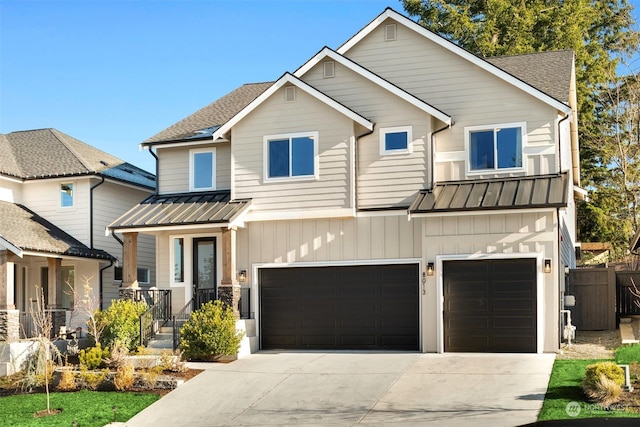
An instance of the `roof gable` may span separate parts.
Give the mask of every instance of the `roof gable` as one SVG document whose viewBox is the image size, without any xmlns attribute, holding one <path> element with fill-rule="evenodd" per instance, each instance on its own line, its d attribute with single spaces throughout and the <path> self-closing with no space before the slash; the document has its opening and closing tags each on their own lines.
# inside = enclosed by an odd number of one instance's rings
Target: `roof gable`
<svg viewBox="0 0 640 427">
<path fill-rule="evenodd" d="M 293 85 L 346 116 L 357 123 L 369 130 L 373 130 L 374 124 L 357 113 L 324 94 L 293 75 L 289 73 L 285 73 L 281 78 L 232 118 L 213 133 L 212 137 L 214 141 L 219 138 L 223 137 L 231 128 L 277 91 L 288 84 Z"/>
<path fill-rule="evenodd" d="M 99 174 L 117 180 L 144 187 L 151 188 L 155 187 L 155 179 L 154 175 L 57 130 L 49 128 L 14 132 L 0 136 L 0 173 L 24 179 L 32 179 Z"/>
<path fill-rule="evenodd" d="M 564 103 L 515 76 L 503 70 L 497 66 L 473 54 L 458 46 L 454 43 L 423 27 L 414 21 L 388 7 L 384 12 L 377 17 L 340 47 L 337 51 L 340 55 L 345 55 L 352 47 L 356 45 L 386 20 L 391 19 L 442 47 L 519 89 L 541 101 L 566 114 L 571 112 L 570 106 Z"/>
<path fill-rule="evenodd" d="M 451 125 L 453 120 L 450 116 L 418 98 L 363 67 L 329 48 L 325 47 L 317 54 L 297 70 L 294 74 L 296 77 L 300 78 L 321 61 L 326 58 L 330 58 L 358 74 L 406 101 L 416 107 L 445 123 Z"/>
</svg>

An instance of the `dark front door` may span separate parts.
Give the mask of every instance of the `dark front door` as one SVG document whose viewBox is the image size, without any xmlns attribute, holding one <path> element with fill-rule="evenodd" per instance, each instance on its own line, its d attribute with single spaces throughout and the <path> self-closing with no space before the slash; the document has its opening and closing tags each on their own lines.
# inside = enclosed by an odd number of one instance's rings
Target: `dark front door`
<svg viewBox="0 0 640 427">
<path fill-rule="evenodd" d="M 194 291 L 196 307 L 200 307 L 205 302 L 216 299 L 216 279 L 217 275 L 216 268 L 216 241 L 215 237 L 209 237 L 205 238 L 199 238 L 193 239 L 193 269 Z"/>
<path fill-rule="evenodd" d="M 450 352 L 512 352 L 517 353 L 536 352 L 537 337 L 536 314 L 536 259 L 507 259 L 499 260 L 448 261 L 443 263 L 444 322 L 444 350 Z"/>
<path fill-rule="evenodd" d="M 262 349 L 296 349 L 415 350 L 419 349 L 418 264 L 396 265 L 337 266 L 261 269 L 259 274 L 260 288 L 260 309 Z"/>
</svg>

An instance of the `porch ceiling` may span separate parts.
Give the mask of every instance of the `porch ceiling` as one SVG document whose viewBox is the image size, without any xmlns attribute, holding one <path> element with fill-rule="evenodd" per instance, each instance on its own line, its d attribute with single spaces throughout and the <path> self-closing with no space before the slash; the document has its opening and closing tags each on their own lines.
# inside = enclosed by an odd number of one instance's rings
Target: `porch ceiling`
<svg viewBox="0 0 640 427">
<path fill-rule="evenodd" d="M 21 205 L 8 202 L 0 201 L 0 241 L 8 245 L 11 252 L 20 251 L 29 251 L 80 257 L 110 260 L 117 259 L 108 253 L 102 250 L 91 249 L 73 237 L 27 208 Z"/>
<path fill-rule="evenodd" d="M 423 190 L 419 193 L 409 209 L 410 214 L 421 214 L 464 211 L 545 208 L 566 207 L 568 203 L 568 178 L 567 173 L 556 175 L 519 177 L 511 178 L 448 182 L 439 183 L 431 190 Z"/>
<path fill-rule="evenodd" d="M 152 195 L 131 209 L 109 225 L 107 229 L 120 230 L 125 229 L 207 224 L 222 224 L 232 222 L 250 206 L 251 200 L 230 200 L 230 191 L 215 191 L 217 192 L 189 193 L 162 195 Z"/>
</svg>

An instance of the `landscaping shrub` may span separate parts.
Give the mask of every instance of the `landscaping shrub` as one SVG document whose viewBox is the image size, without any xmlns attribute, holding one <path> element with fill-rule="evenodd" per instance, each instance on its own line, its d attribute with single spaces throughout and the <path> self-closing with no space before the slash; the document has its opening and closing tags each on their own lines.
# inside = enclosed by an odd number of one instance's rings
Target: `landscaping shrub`
<svg viewBox="0 0 640 427">
<path fill-rule="evenodd" d="M 60 379 L 57 386 L 57 390 L 64 391 L 72 391 L 77 389 L 77 386 L 75 374 L 71 369 L 66 368 L 61 370 Z"/>
<path fill-rule="evenodd" d="M 114 379 L 114 385 L 117 391 L 122 391 L 129 390 L 135 382 L 136 378 L 135 370 L 132 365 L 125 365 L 117 368 L 117 370 Z"/>
<path fill-rule="evenodd" d="M 106 364 L 105 360 L 110 356 L 110 352 L 108 348 L 102 348 L 101 343 L 96 343 L 95 347 L 91 347 L 86 349 L 80 350 L 79 357 L 80 365 L 85 367 L 89 370 L 92 370 L 104 367 Z"/>
<path fill-rule="evenodd" d="M 111 306 L 105 310 L 95 312 L 96 322 L 106 325 L 100 337 L 101 344 L 106 347 L 112 347 L 116 341 L 121 342 L 129 351 L 133 351 L 140 343 L 140 335 L 139 317 L 146 311 L 147 307 L 144 302 L 135 302 L 131 300 L 119 300 L 113 302 Z"/>
<path fill-rule="evenodd" d="M 622 391 L 621 387 L 625 381 L 625 377 L 623 369 L 618 366 L 615 362 L 599 362 L 587 366 L 582 384 L 585 395 L 595 402 L 604 406 L 608 406 L 617 401 Z"/>
<path fill-rule="evenodd" d="M 85 366 L 81 365 L 80 370 L 79 378 L 83 385 L 85 387 L 91 390 L 95 390 L 104 382 L 109 371 L 108 369 L 104 369 L 100 371 L 89 371 Z"/>
<path fill-rule="evenodd" d="M 237 354 L 244 333 L 236 331 L 236 319 L 232 309 L 219 300 L 213 302 L 209 301 L 200 308 L 192 313 L 189 319 L 180 330 L 180 347 L 187 359 L 204 360 L 214 360 L 221 355 L 233 355 Z"/>
</svg>

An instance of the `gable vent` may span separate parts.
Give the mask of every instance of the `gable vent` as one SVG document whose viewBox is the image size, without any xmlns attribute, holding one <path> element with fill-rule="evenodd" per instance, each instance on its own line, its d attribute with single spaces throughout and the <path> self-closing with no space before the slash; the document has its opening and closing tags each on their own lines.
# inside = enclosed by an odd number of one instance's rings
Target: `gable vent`
<svg viewBox="0 0 640 427">
<path fill-rule="evenodd" d="M 325 61 L 323 65 L 323 77 L 326 78 L 333 78 L 335 75 L 335 65 L 334 61 Z"/>
<path fill-rule="evenodd" d="M 389 24 L 385 26 L 385 41 L 391 41 L 396 40 L 397 32 L 397 28 L 396 24 Z"/>
<path fill-rule="evenodd" d="M 294 86 L 288 86 L 286 87 L 285 88 L 285 102 L 295 102 L 296 94 L 296 87 Z"/>
</svg>

